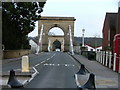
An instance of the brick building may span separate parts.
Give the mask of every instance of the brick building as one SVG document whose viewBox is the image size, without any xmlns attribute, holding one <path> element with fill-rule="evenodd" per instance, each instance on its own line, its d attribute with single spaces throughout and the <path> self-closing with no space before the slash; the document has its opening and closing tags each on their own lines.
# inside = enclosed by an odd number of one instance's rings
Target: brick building
<svg viewBox="0 0 120 90">
<path fill-rule="evenodd" d="M 120 34 L 120 6 L 119 8 L 117 18 L 117 24 L 116 29 L 117 27 L 116 33 L 119 34 Z"/>
<path fill-rule="evenodd" d="M 104 19 L 103 32 L 102 30 L 103 34 L 103 40 L 102 45 L 103 51 L 109 50 L 113 51 L 113 43 L 114 37 L 116 34 L 120 34 L 120 6 L 118 9 L 118 13 L 106 13 L 105 20 Z"/>
</svg>

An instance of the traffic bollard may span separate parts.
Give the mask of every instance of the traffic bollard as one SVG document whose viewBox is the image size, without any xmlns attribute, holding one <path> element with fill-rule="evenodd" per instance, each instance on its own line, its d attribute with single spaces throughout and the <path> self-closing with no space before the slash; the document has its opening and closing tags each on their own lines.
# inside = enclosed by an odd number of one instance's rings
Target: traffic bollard
<svg viewBox="0 0 120 90">
<path fill-rule="evenodd" d="M 28 56 L 22 56 L 22 72 L 29 72 L 30 70 L 29 64 L 29 60 Z"/>
<path fill-rule="evenodd" d="M 80 70 L 75 74 L 80 74 L 85 75 L 86 74 L 85 67 L 82 63 L 81 66 Z"/>
<path fill-rule="evenodd" d="M 7 84 L 11 86 L 11 88 L 22 88 L 23 86 L 23 84 L 19 82 L 16 78 L 15 73 L 15 71 L 13 69 L 11 70 L 10 71 L 9 79 Z"/>
<path fill-rule="evenodd" d="M 92 73 L 91 73 L 88 80 L 83 86 L 82 86 L 78 88 L 85 89 L 95 89 L 95 75 Z"/>
</svg>

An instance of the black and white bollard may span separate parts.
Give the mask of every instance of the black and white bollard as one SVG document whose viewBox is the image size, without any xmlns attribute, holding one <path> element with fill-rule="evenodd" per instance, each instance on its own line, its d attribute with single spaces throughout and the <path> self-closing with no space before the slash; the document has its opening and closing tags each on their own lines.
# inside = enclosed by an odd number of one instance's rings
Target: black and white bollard
<svg viewBox="0 0 120 90">
<path fill-rule="evenodd" d="M 15 71 L 13 69 L 11 70 L 10 71 L 9 79 L 7 84 L 11 86 L 11 88 L 22 88 L 23 86 L 23 84 L 19 82 L 16 78 L 15 73 Z"/>
<path fill-rule="evenodd" d="M 84 75 L 86 74 L 85 67 L 82 63 L 81 66 L 80 70 L 75 74 L 79 74 Z"/>
<path fill-rule="evenodd" d="M 95 75 L 92 73 L 91 73 L 88 80 L 83 86 L 82 86 L 78 88 L 85 89 L 95 89 Z"/>
</svg>

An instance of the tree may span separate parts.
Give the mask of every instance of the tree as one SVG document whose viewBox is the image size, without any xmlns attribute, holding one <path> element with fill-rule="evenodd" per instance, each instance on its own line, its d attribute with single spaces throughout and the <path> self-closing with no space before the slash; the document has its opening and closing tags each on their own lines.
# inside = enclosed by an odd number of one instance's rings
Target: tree
<svg viewBox="0 0 120 90">
<path fill-rule="evenodd" d="M 36 2 L 3 2 L 2 5 L 2 27 L 3 33 L 2 38 L 2 42 L 7 50 L 22 49 L 27 49 L 29 48 L 28 39 L 27 41 L 28 35 L 28 33 L 32 32 L 34 30 L 35 26 L 35 22 L 40 19 L 41 16 L 41 12 L 44 10 L 42 9 L 45 3 L 46 2 L 38 2 L 40 3 Z"/>
</svg>

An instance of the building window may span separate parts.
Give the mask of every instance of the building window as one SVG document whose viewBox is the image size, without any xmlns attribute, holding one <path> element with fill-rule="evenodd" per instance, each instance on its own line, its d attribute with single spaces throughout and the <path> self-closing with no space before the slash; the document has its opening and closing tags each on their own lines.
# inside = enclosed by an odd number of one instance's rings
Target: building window
<svg viewBox="0 0 120 90">
<path fill-rule="evenodd" d="M 90 50 L 93 51 L 93 49 Z"/>
<path fill-rule="evenodd" d="M 100 51 L 98 48 L 97 51 Z"/>
</svg>

